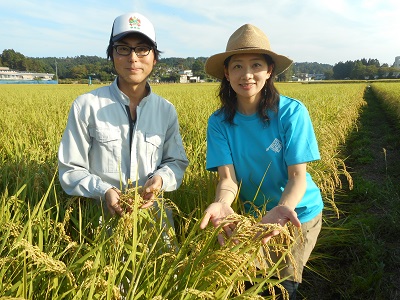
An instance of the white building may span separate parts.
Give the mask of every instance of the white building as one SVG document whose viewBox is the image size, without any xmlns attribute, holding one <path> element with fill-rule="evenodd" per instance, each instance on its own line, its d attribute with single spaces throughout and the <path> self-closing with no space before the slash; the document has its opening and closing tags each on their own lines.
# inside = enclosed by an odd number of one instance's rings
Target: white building
<svg viewBox="0 0 400 300">
<path fill-rule="evenodd" d="M 38 73 L 21 71 L 11 70 L 7 67 L 0 67 L 0 80 L 53 80 L 54 74 L 46 73 Z"/>
<path fill-rule="evenodd" d="M 395 57 L 395 61 L 393 67 L 398 68 L 400 68 L 400 56 L 396 56 L 398 57 Z"/>
<path fill-rule="evenodd" d="M 179 72 L 180 78 L 180 83 L 193 83 L 200 82 L 200 77 L 198 76 L 193 76 L 193 74 L 192 70 L 184 70 Z"/>
</svg>

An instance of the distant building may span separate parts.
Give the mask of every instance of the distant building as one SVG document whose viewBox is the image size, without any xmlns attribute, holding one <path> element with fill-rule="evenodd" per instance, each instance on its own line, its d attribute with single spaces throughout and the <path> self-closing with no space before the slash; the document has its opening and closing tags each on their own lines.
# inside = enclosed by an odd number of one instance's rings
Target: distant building
<svg viewBox="0 0 400 300">
<path fill-rule="evenodd" d="M 296 75 L 298 76 L 292 76 L 291 82 L 292 81 L 314 81 L 323 80 L 325 79 L 325 75 L 323 74 L 312 74 L 304 73 L 300 73 Z"/>
<path fill-rule="evenodd" d="M 48 81 L 53 80 L 54 74 L 46 73 L 40 73 L 30 72 L 11 70 L 7 67 L 0 67 L 0 80 L 5 80 L 9 81 L 12 80 L 19 81 L 23 80 L 24 81 L 41 80 Z"/>
<path fill-rule="evenodd" d="M 400 56 L 396 56 L 398 57 L 395 57 L 395 61 L 393 67 L 396 68 L 400 68 Z"/>
<path fill-rule="evenodd" d="M 198 76 L 193 76 L 193 74 L 192 70 L 184 70 L 179 72 L 180 79 L 180 83 L 195 83 L 200 82 L 200 77 Z"/>
</svg>

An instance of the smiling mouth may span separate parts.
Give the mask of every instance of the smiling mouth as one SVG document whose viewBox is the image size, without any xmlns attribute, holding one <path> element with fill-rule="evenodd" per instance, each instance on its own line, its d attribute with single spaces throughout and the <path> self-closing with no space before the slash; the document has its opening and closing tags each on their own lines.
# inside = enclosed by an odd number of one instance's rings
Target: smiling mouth
<svg viewBox="0 0 400 300">
<path fill-rule="evenodd" d="M 244 83 L 240 84 L 240 86 L 245 87 L 249 87 L 255 84 L 253 83 Z"/>
</svg>

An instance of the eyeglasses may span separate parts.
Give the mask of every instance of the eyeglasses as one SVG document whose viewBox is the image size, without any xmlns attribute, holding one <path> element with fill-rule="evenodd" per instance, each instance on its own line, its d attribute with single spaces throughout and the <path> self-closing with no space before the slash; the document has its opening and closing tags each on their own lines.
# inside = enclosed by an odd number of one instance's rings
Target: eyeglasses
<svg viewBox="0 0 400 300">
<path fill-rule="evenodd" d="M 142 57 L 147 56 L 150 52 L 152 48 L 147 46 L 142 46 L 132 47 L 125 45 L 113 45 L 113 47 L 119 55 L 126 56 L 128 56 L 134 51 L 138 58 Z"/>
</svg>

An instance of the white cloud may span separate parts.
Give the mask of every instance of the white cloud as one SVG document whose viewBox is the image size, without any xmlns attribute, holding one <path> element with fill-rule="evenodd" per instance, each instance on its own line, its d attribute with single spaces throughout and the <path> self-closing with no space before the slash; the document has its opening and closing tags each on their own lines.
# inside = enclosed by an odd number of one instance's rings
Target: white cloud
<svg viewBox="0 0 400 300">
<path fill-rule="evenodd" d="M 57 56 L 98 55 L 104 57 L 112 23 L 115 17 L 128 11 L 138 11 L 149 17 L 156 27 L 158 43 L 165 57 L 207 56 L 224 51 L 228 38 L 237 28 L 245 23 L 251 23 L 261 28 L 270 39 L 272 50 L 290 57 L 296 61 L 314 61 L 333 64 L 342 61 L 364 58 L 377 58 L 382 63 L 392 63 L 395 56 L 400 55 L 400 40 L 393 35 L 400 26 L 400 0 L 302 0 L 257 0 L 250 2 L 234 0 L 209 0 L 197 1 L 163 0 L 134 1 L 128 0 L 99 1 L 91 0 L 61 0 L 57 1 L 43 0 L 16 0 L 0 3 L 0 16 L 2 23 L 0 30 L 0 51 L 11 48 L 28 56 Z"/>
</svg>

